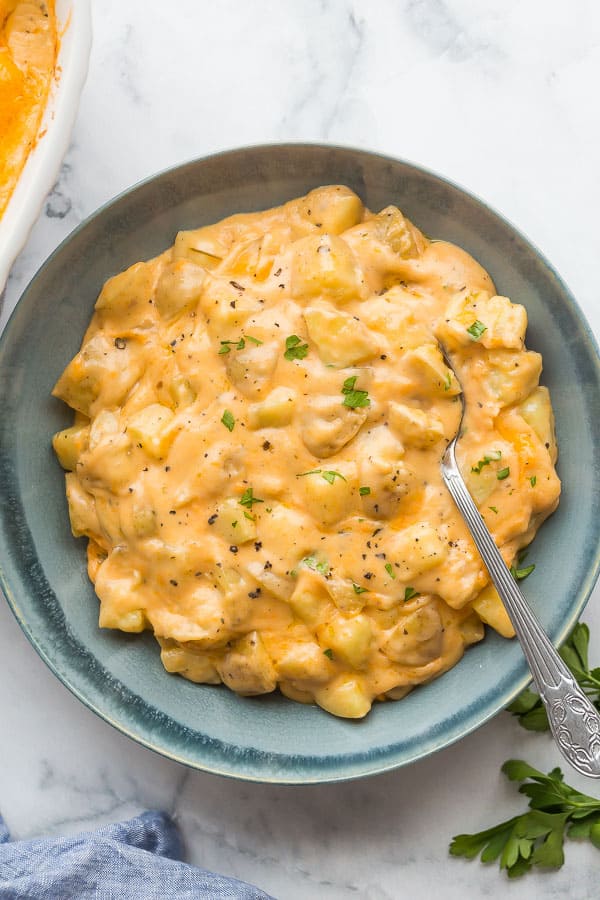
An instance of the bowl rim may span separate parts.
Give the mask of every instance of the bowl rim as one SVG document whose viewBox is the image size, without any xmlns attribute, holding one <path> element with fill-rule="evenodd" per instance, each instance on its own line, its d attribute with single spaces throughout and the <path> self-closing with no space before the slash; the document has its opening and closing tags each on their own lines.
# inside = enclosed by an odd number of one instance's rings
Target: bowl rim
<svg viewBox="0 0 600 900">
<path fill-rule="evenodd" d="M 393 745 L 378 748 L 386 757 L 377 756 L 370 765 L 366 752 L 362 751 L 362 763 L 354 770 L 355 756 L 347 755 L 338 758 L 342 772 L 333 772 L 324 768 L 294 777 L 288 772 L 273 777 L 236 770 L 235 765 L 224 767 L 188 758 L 142 735 L 101 708 L 83 692 L 46 652 L 37 639 L 21 610 L 19 602 L 12 592 L 0 558 L 0 589 L 27 639 L 49 668 L 70 692 L 99 717 L 139 744 L 170 760 L 205 773 L 256 783 L 294 785 L 341 782 L 386 773 L 426 758 L 439 750 L 449 747 L 478 729 L 500 712 L 527 686 L 532 678 L 528 671 L 508 690 L 478 717 L 459 728 L 456 734 L 442 736 L 431 742 L 424 751 L 416 751 L 398 759 L 398 749 Z M 600 352 L 596 338 L 584 313 L 570 289 L 540 249 L 506 217 L 476 194 L 454 181 L 414 162 L 372 150 L 365 150 L 347 145 L 300 141 L 262 143 L 226 149 L 167 167 L 140 180 L 108 200 L 77 225 L 48 256 L 30 280 L 14 308 L 0 337 L 0 360 L 9 343 L 11 326 L 21 300 L 35 280 L 73 238 L 90 223 L 125 197 L 156 180 L 186 167 L 233 156 L 240 153 L 276 150 L 330 150 L 346 152 L 403 166 L 430 177 L 465 195 L 494 216 L 532 250 L 557 283 L 572 305 L 594 361 L 595 370 L 600 383 Z M 577 603 L 563 622 L 553 642 L 558 647 L 564 641 L 582 614 L 600 574 L 600 536 L 597 541 L 594 557 L 579 591 Z M 301 758 L 309 762 L 311 756 Z"/>
<path fill-rule="evenodd" d="M 49 93 L 35 143 L 26 160 L 0 222 L 0 301 L 14 261 L 25 245 L 31 230 L 37 220 L 46 197 L 53 187 L 69 145 L 82 91 L 87 77 L 92 39 L 91 0 L 57 0 L 56 16 L 60 42 Z"/>
</svg>

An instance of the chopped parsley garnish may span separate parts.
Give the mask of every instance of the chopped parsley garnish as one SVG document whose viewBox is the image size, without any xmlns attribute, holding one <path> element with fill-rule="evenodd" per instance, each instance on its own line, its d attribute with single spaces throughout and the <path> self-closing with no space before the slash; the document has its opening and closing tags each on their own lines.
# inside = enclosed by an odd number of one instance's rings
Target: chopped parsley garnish
<svg viewBox="0 0 600 900">
<path fill-rule="evenodd" d="M 483 334 L 487 330 L 487 326 L 479 320 L 476 320 L 465 330 L 469 333 L 473 340 L 479 340 Z"/>
<path fill-rule="evenodd" d="M 300 563 L 300 566 L 304 566 L 317 572 L 322 575 L 327 576 L 329 572 L 329 564 L 325 561 L 318 561 L 314 555 L 303 558 Z"/>
<path fill-rule="evenodd" d="M 510 568 L 511 574 L 515 580 L 519 581 L 524 579 L 533 572 L 535 568 L 535 563 L 522 568 L 522 564 L 525 560 L 528 554 L 527 550 L 523 550 L 518 553 L 515 563 L 514 561 Z"/>
<path fill-rule="evenodd" d="M 396 579 L 396 576 L 393 570 L 392 564 L 390 563 L 386 563 L 385 565 L 385 569 L 390 577 L 393 579 Z"/>
<path fill-rule="evenodd" d="M 314 474 L 320 474 L 324 480 L 325 480 L 330 484 L 334 484 L 335 478 L 339 478 L 344 481 L 348 480 L 339 472 L 335 470 L 328 470 L 316 469 L 301 473 L 298 473 L 296 477 L 302 477 Z"/>
<path fill-rule="evenodd" d="M 509 476 L 510 472 L 510 467 L 505 467 L 505 468 L 498 470 L 497 475 L 497 479 L 500 480 L 504 480 Z"/>
<path fill-rule="evenodd" d="M 471 471 L 475 473 L 480 474 L 483 468 L 488 465 L 493 461 L 496 461 L 500 459 L 502 455 L 501 451 L 494 451 L 488 455 L 486 455 L 481 459 L 478 462 L 475 466 L 472 466 Z"/>
<path fill-rule="evenodd" d="M 302 344 L 300 337 L 294 334 L 287 337 L 285 343 L 284 359 L 291 361 L 304 359 L 307 355 L 309 347 L 307 343 Z"/>
<path fill-rule="evenodd" d="M 449 369 L 446 376 L 446 377 L 444 381 L 444 391 L 446 392 L 450 389 L 452 380 L 452 374 Z"/>
<path fill-rule="evenodd" d="M 368 392 L 364 390 L 355 389 L 355 385 L 358 376 L 351 376 L 345 380 L 341 391 L 344 396 L 343 405 L 352 409 L 369 407 L 371 403 Z"/>
<path fill-rule="evenodd" d="M 415 588 L 408 586 L 410 587 L 406 587 L 404 597 L 404 602 L 408 602 L 411 599 L 418 595 L 419 592 L 414 589 Z"/>
<path fill-rule="evenodd" d="M 366 496 L 371 494 L 371 488 L 368 486 L 363 486 L 359 487 L 359 495 L 362 496 Z"/>
<path fill-rule="evenodd" d="M 355 593 L 355 594 L 359 595 L 365 592 L 367 592 L 368 589 L 365 588 L 360 586 L 355 583 L 353 583 L 353 589 Z"/>
<path fill-rule="evenodd" d="M 537 476 L 533 475 L 535 476 L 531 476 L 529 480 L 532 488 L 535 487 L 535 486 L 537 482 Z"/>
<path fill-rule="evenodd" d="M 332 661 L 334 657 L 333 652 L 330 648 L 323 650 L 323 654 L 326 656 Z"/>
<path fill-rule="evenodd" d="M 494 506 L 489 506 L 488 508 L 493 512 L 496 514 L 498 514 L 498 508 Z"/>
<path fill-rule="evenodd" d="M 265 502 L 261 499 L 253 496 L 253 488 L 249 486 L 244 492 L 239 502 L 242 506 L 252 509 L 253 504 L 257 503 L 261 503 Z"/>
<path fill-rule="evenodd" d="M 230 410 L 225 410 L 221 419 L 222 424 L 231 432 L 233 431 L 235 424 L 235 418 Z"/>
<path fill-rule="evenodd" d="M 263 341 L 249 335 L 245 335 L 238 340 L 228 340 L 220 341 L 221 346 L 218 352 L 221 355 L 227 354 L 233 349 L 240 350 L 244 349 L 246 345 L 246 340 L 256 345 L 262 345 Z"/>
</svg>

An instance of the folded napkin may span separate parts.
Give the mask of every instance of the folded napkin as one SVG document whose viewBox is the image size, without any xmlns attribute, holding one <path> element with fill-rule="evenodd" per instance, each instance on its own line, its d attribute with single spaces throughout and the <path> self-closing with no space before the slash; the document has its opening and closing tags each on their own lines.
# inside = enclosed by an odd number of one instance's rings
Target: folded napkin
<svg viewBox="0 0 600 900">
<path fill-rule="evenodd" d="M 180 862 L 182 847 L 178 830 L 172 820 L 162 812 L 150 811 L 125 822 L 107 826 L 69 838 L 51 838 L 11 842 L 8 830 L 0 815 L 0 900 L 94 900 L 192 900 L 215 899 L 240 900 L 274 900 L 269 895 L 249 884 Z"/>
</svg>

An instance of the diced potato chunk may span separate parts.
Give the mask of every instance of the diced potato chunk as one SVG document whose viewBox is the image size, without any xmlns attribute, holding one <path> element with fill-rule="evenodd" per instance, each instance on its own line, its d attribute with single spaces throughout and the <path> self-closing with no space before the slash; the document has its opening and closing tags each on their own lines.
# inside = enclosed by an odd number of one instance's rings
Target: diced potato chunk
<svg viewBox="0 0 600 900">
<path fill-rule="evenodd" d="M 440 655 L 442 649 L 443 629 L 440 614 L 435 604 L 431 603 L 420 607 L 412 613 L 402 617 L 398 625 L 394 628 L 383 647 L 384 653 L 393 661 L 406 666 L 421 666 L 427 664 Z"/>
<path fill-rule="evenodd" d="M 316 297 L 326 297 L 338 302 L 362 299 L 363 285 L 357 261 L 350 248 L 343 239 L 334 235 L 325 234 L 305 237 L 295 243 L 292 264 L 291 293 L 294 299 L 300 302 Z"/>
<path fill-rule="evenodd" d="M 522 417 L 533 429 L 542 443 L 548 451 L 552 462 L 556 463 L 557 451 L 554 423 L 554 417 L 548 390 L 545 386 L 538 386 L 517 408 Z"/>
<path fill-rule="evenodd" d="M 53 395 L 62 399 L 71 407 L 89 417 L 96 400 L 103 407 L 115 407 L 121 404 L 131 388 L 138 380 L 142 366 L 137 342 L 131 340 L 121 343 L 118 338 L 114 340 L 99 332 L 85 343 L 81 350 L 73 359 L 66 368 L 52 391 Z"/>
<path fill-rule="evenodd" d="M 142 581 L 140 573 L 129 565 L 123 555 L 117 550 L 111 553 L 98 569 L 95 585 L 95 589 L 100 601 L 99 626 L 134 633 L 143 631 L 147 623 L 140 601 L 141 597 L 139 590 Z"/>
<path fill-rule="evenodd" d="M 363 206 L 359 197 L 347 187 L 334 185 L 318 188 L 309 192 L 306 196 L 291 203 L 297 203 L 302 214 L 316 227 L 321 228 L 323 232 L 338 235 L 360 222 L 363 215 Z"/>
<path fill-rule="evenodd" d="M 110 278 L 104 285 L 95 306 L 96 310 L 118 317 L 128 322 L 128 313 L 133 312 L 134 316 L 139 317 L 139 312 L 135 308 L 141 300 L 146 304 L 153 294 L 158 271 L 157 266 L 151 263 L 140 262 L 131 266 L 124 271 Z"/>
<path fill-rule="evenodd" d="M 224 259 L 228 252 L 228 248 L 219 240 L 217 229 L 213 226 L 208 226 L 189 231 L 181 231 L 177 234 L 173 250 L 173 259 L 185 258 L 207 269 L 213 269 Z"/>
<path fill-rule="evenodd" d="M 479 594 L 472 603 L 472 607 L 476 612 L 483 622 L 489 625 L 505 638 L 514 638 L 515 632 L 509 617 L 501 600 L 494 586 L 490 582 Z"/>
<path fill-rule="evenodd" d="M 444 437 L 443 422 L 434 415 L 418 408 L 405 405 L 391 400 L 388 407 L 390 425 L 405 445 L 424 449 L 433 445 Z"/>
<path fill-rule="evenodd" d="M 343 395 L 317 395 L 309 398 L 302 412 L 300 423 L 300 433 L 306 447 L 315 457 L 326 458 L 339 452 L 357 434 L 367 418 L 368 410 L 364 408 L 351 409 L 343 405 Z"/>
<path fill-rule="evenodd" d="M 291 643 L 284 647 L 283 651 L 276 661 L 276 667 L 279 677 L 284 679 L 302 683 L 317 683 L 326 681 L 329 676 L 329 662 L 318 643 L 306 641 Z"/>
<path fill-rule="evenodd" d="M 373 636 L 373 632 L 370 620 L 366 615 L 359 614 L 349 618 L 339 615 L 318 630 L 319 640 L 324 649 L 331 649 L 334 658 L 356 669 L 363 667 L 367 662 L 370 655 Z"/>
<path fill-rule="evenodd" d="M 458 625 L 461 634 L 466 645 L 474 644 L 483 639 L 484 635 L 484 629 L 482 621 L 476 613 L 472 613 Z"/>
<path fill-rule="evenodd" d="M 495 490 L 498 486 L 497 471 L 497 467 L 489 465 L 483 468 L 478 472 L 474 472 L 472 466 L 469 466 L 467 470 L 462 472 L 469 492 L 477 505 L 481 506 Z"/>
<path fill-rule="evenodd" d="M 224 683 L 232 690 L 240 694 L 247 696 L 257 695 L 271 692 L 275 689 L 277 682 L 277 673 L 257 631 L 254 631 L 235 642 L 233 649 L 224 655 L 224 658 L 216 663 L 217 670 Z"/>
<path fill-rule="evenodd" d="M 378 352 L 377 343 L 368 328 L 353 315 L 326 306 L 305 308 L 304 316 L 311 341 L 316 344 L 320 358 L 326 364 L 331 364 L 342 367 L 349 366 L 366 361 Z"/>
<path fill-rule="evenodd" d="M 319 688 L 315 691 L 315 699 L 318 705 L 332 714 L 346 718 L 363 718 L 371 709 L 371 700 L 360 676 L 341 675 L 332 682 L 323 687 Z"/>
<path fill-rule="evenodd" d="M 186 650 L 170 641 L 164 641 L 161 651 L 161 660 L 167 672 L 179 674 L 187 679 L 196 683 L 215 684 L 221 683 L 221 678 L 212 663 L 206 657 Z"/>
<path fill-rule="evenodd" d="M 143 408 L 130 419 L 127 425 L 127 432 L 135 443 L 141 444 L 144 450 L 151 456 L 158 459 L 164 458 L 175 435 L 175 431 L 172 427 L 174 416 L 171 410 L 161 404 L 155 403 Z"/>
<path fill-rule="evenodd" d="M 486 291 L 466 295 L 460 295 L 453 299 L 449 305 L 444 320 L 439 327 L 440 337 L 449 348 L 457 348 L 468 346 L 476 341 L 487 349 L 503 348 L 517 350 L 522 350 L 527 326 L 527 313 L 522 305 L 513 303 L 505 296 L 490 296 Z"/>
<path fill-rule="evenodd" d="M 392 531 L 388 539 L 387 549 L 388 557 L 394 566 L 398 563 L 397 574 L 399 579 L 409 580 L 434 568 L 439 565 L 446 559 L 448 551 L 446 543 L 434 527 L 426 523 L 418 523 L 397 531 Z"/>
<path fill-rule="evenodd" d="M 506 350 L 489 351 L 486 369 L 485 387 L 491 398 L 505 405 L 519 402 L 532 393 L 538 383 L 542 367 L 541 355 L 533 350 L 519 353 Z"/>
<path fill-rule="evenodd" d="M 177 316 L 186 309 L 192 309 L 196 307 L 206 275 L 205 271 L 202 267 L 191 262 L 186 259 L 175 259 L 165 267 L 158 281 L 155 296 L 155 304 L 163 317 L 170 318 Z"/>
<path fill-rule="evenodd" d="M 304 569 L 299 572 L 297 585 L 288 602 L 295 615 L 311 627 L 327 620 L 333 609 L 331 602 L 320 577 L 316 573 Z"/>
<path fill-rule="evenodd" d="M 417 230 L 403 215 L 396 206 L 388 206 L 376 215 L 376 233 L 379 239 L 388 244 L 392 250 L 404 259 L 412 258 L 419 255 L 419 244 L 417 238 L 420 234 Z"/>
<path fill-rule="evenodd" d="M 214 531 L 230 544 L 239 545 L 255 539 L 257 532 L 254 514 L 240 504 L 239 500 L 230 497 L 217 507 L 217 517 L 213 525 Z"/>
<path fill-rule="evenodd" d="M 356 467 L 354 463 L 340 462 L 335 470 L 327 470 L 323 469 L 305 474 L 298 478 L 299 485 L 306 508 L 318 522 L 325 524 L 332 524 L 346 517 L 350 513 L 357 485 Z"/>
<path fill-rule="evenodd" d="M 238 277 L 249 277 L 258 282 L 264 282 L 270 273 L 273 265 L 275 248 L 271 236 L 267 234 L 262 237 L 243 243 L 234 248 L 224 261 L 221 270 Z"/>
<path fill-rule="evenodd" d="M 434 393 L 439 396 L 451 397 L 461 393 L 460 387 L 456 378 L 445 362 L 439 348 L 436 344 L 430 343 L 409 351 L 405 355 L 405 359 L 416 376 L 423 391 L 428 394 Z"/>
<path fill-rule="evenodd" d="M 248 421 L 251 428 L 255 429 L 286 426 L 292 421 L 296 404 L 296 391 L 283 385 L 272 390 L 262 402 L 250 405 L 248 412 Z"/>
<path fill-rule="evenodd" d="M 77 476 L 73 473 L 69 473 L 65 476 L 66 492 L 71 528 L 74 538 L 86 535 L 92 537 L 100 535 L 100 527 L 95 507 L 94 497 L 83 488 Z"/>
<path fill-rule="evenodd" d="M 89 426 L 76 425 L 56 433 L 52 440 L 54 450 L 62 467 L 68 471 L 74 471 L 78 460 L 87 445 L 89 438 Z"/>
<path fill-rule="evenodd" d="M 257 345 L 247 341 L 245 348 L 240 350 L 234 349 L 220 357 L 225 360 L 228 375 L 232 383 L 248 398 L 259 398 L 268 385 L 276 366 L 279 354 L 278 346 L 274 340 Z"/>
<path fill-rule="evenodd" d="M 169 393 L 174 403 L 175 407 L 185 407 L 191 405 L 196 399 L 197 395 L 189 380 L 183 376 L 179 375 L 175 375 L 169 383 L 168 387 Z"/>
</svg>

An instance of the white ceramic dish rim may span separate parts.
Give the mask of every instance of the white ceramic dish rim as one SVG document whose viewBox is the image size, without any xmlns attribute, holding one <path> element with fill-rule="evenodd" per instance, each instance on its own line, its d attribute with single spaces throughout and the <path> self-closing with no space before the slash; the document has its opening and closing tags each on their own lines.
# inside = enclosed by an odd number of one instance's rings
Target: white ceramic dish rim
<svg viewBox="0 0 600 900">
<path fill-rule="evenodd" d="M 25 244 L 46 197 L 54 185 L 63 158 L 67 150 L 78 107 L 80 95 L 87 76 L 92 36 L 90 0 L 57 0 L 56 9 L 61 38 L 55 75 L 40 129 L 41 136 L 30 154 L 6 209 L 0 221 L 0 296 L 4 289 L 12 263 Z"/>
</svg>

